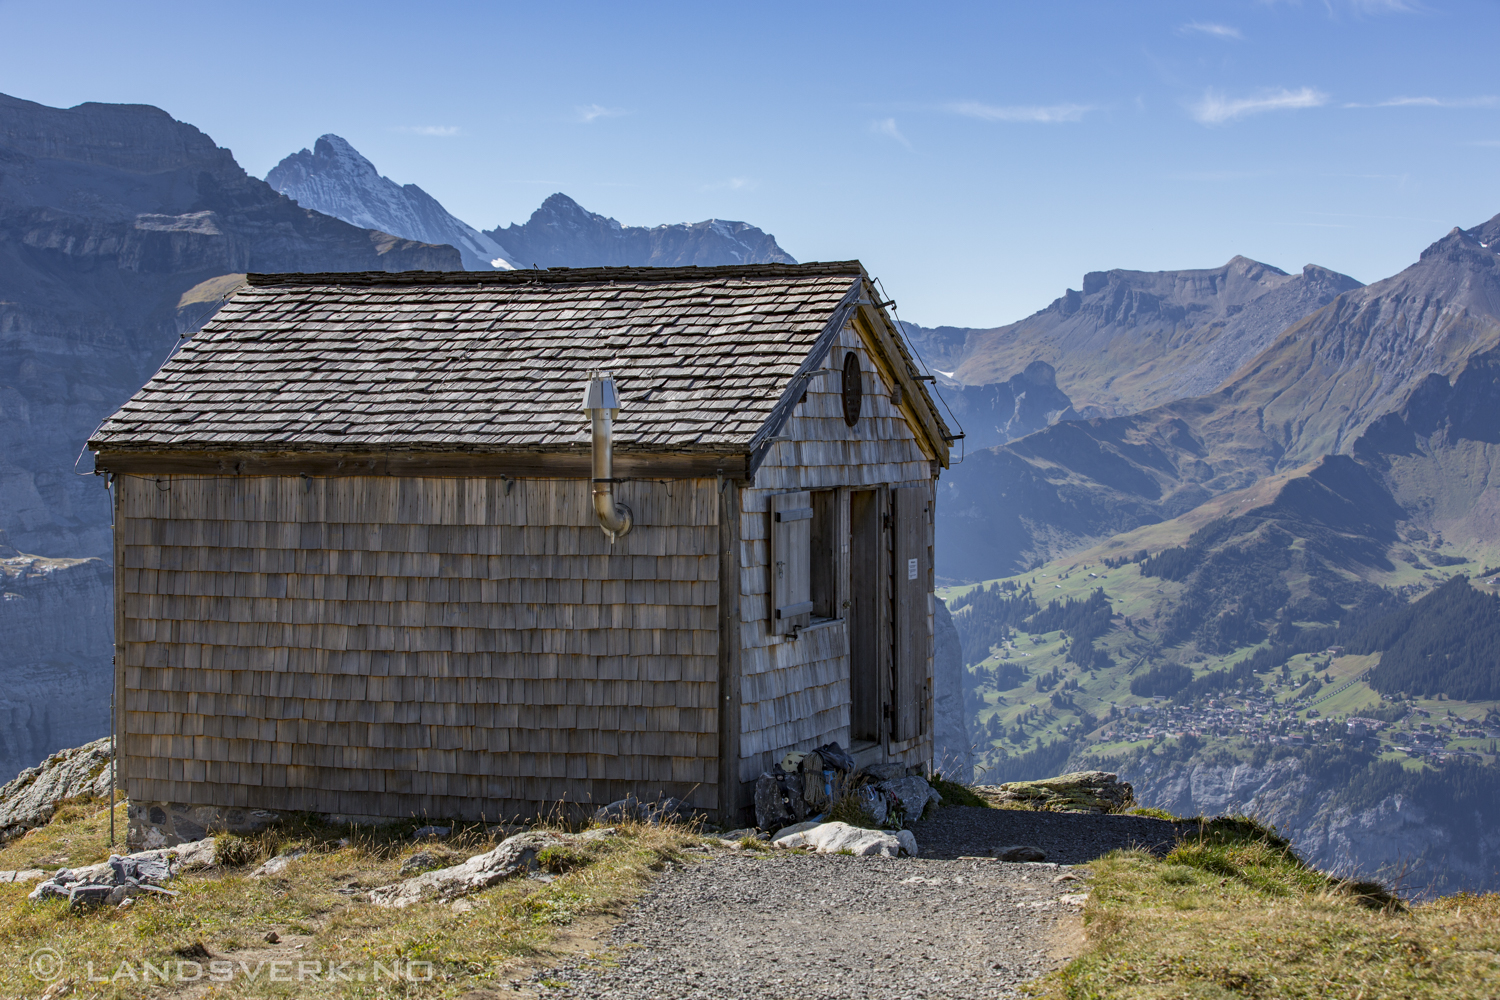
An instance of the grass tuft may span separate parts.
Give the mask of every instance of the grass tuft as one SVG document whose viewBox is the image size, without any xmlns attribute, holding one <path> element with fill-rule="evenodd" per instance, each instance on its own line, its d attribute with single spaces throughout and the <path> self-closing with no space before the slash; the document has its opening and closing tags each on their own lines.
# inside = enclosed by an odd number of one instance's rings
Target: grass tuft
<svg viewBox="0 0 1500 1000">
<path fill-rule="evenodd" d="M 991 808 L 991 803 L 979 795 L 971 787 L 936 775 L 931 783 L 942 797 L 942 806 L 966 806 L 982 808 Z"/>
<path fill-rule="evenodd" d="M 1105 997 L 1126 1000 L 1235 996 L 1263 998 L 1344 996 L 1375 1000 L 1477 1000 L 1495 997 L 1492 985 L 1500 974 L 1500 895 L 1461 895 L 1409 907 L 1376 882 L 1334 878 L 1302 863 L 1284 837 L 1244 816 L 1202 820 L 1162 859 L 1143 851 L 1118 851 L 1090 864 L 1092 893 L 1083 913 L 1088 944 L 1083 954 L 1058 973 L 1026 987 L 1031 994 L 1053 1000 Z"/>
<path fill-rule="evenodd" d="M 1165 810 L 1153 807 L 1136 806 L 1126 810 L 1126 815 L 1135 815 L 1175 822 L 1180 818 Z"/>
</svg>

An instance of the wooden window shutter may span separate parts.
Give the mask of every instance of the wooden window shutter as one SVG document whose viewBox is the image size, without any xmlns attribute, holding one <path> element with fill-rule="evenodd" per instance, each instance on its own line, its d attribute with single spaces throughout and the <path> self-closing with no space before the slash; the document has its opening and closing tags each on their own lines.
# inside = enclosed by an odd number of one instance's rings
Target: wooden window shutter
<svg viewBox="0 0 1500 1000">
<path fill-rule="evenodd" d="M 772 634 L 785 635 L 810 624 L 812 610 L 810 552 L 813 511 L 809 491 L 774 494 L 770 497 L 771 522 L 771 602 Z"/>
<path fill-rule="evenodd" d="M 928 539 L 928 521 L 931 491 L 925 487 L 894 488 L 891 492 L 893 536 L 894 613 L 893 617 L 895 654 L 893 686 L 896 702 L 893 714 L 894 740 L 903 741 L 923 735 L 927 715 L 928 673 L 930 654 L 929 598 L 931 578 Z"/>
</svg>

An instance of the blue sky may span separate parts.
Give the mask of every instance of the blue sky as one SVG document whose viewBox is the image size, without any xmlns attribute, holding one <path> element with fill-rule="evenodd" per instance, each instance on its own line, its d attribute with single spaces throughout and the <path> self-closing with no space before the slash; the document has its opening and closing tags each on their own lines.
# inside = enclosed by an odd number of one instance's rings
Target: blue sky
<svg viewBox="0 0 1500 1000">
<path fill-rule="evenodd" d="M 629 224 L 742 218 L 767 230 L 799 260 L 859 258 L 882 279 L 908 321 L 984 326 L 1009 322 L 1045 305 L 1091 269 L 1214 267 L 1238 252 L 1292 271 L 1311 261 L 1371 282 L 1399 270 L 1454 225 L 1470 226 L 1500 212 L 1500 80 L 1493 71 L 1500 3 L 1420 0 L 1183 3 L 779 4 L 213 3 L 0 0 L 0 92 L 60 107 L 89 101 L 151 103 L 204 130 L 257 176 L 327 131 L 346 137 L 392 179 L 419 185 L 478 228 L 523 220 L 553 190 Z"/>
</svg>

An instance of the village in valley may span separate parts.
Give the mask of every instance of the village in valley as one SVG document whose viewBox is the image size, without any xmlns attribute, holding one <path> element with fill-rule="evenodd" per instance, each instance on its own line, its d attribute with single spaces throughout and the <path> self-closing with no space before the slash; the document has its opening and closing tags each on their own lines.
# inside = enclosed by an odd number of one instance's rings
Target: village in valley
<svg viewBox="0 0 1500 1000">
<path fill-rule="evenodd" d="M 1008 778 L 1007 761 L 1027 760 L 1115 762 L 1152 749 L 1164 749 L 1186 761 L 1215 747 L 1247 760 L 1269 751 L 1332 746 L 1356 749 L 1415 768 L 1461 760 L 1494 763 L 1500 744 L 1500 701 L 1459 702 L 1442 697 L 1387 700 L 1367 682 L 1379 655 L 1352 655 L 1339 645 L 1293 656 L 1281 667 L 1237 685 L 1188 698 L 1132 691 L 1131 682 L 1156 663 L 1178 663 L 1196 679 L 1233 668 L 1267 646 L 1263 643 L 1225 656 L 1204 656 L 1192 646 L 1162 649 L 1149 609 L 1176 585 L 1142 576 L 1136 563 L 1113 566 L 1066 559 L 1014 577 L 938 590 L 938 596 L 948 602 L 961 635 L 965 635 L 965 595 L 988 588 L 1019 594 L 1029 587 L 1039 606 L 1050 600 L 1081 602 L 1101 591 L 1109 601 L 1109 627 L 1096 643 L 1112 656 L 1084 667 L 1070 660 L 1070 638 L 1065 628 L 1036 633 L 1014 625 L 982 658 L 966 644 L 965 655 L 977 773 Z M 1425 582 L 1430 588 L 1465 570 L 1461 563 Z M 1500 577 L 1486 576 L 1474 582 L 1490 593 L 1500 589 Z"/>
</svg>

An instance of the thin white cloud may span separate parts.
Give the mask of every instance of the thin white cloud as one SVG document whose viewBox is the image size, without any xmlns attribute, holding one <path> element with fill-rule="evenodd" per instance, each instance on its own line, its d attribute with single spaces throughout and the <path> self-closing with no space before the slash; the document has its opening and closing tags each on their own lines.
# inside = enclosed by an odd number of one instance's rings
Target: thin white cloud
<svg viewBox="0 0 1500 1000">
<path fill-rule="evenodd" d="M 1374 15 L 1394 13 L 1413 13 L 1422 12 L 1427 9 L 1417 0 L 1320 0 L 1330 17 L 1336 17 L 1341 8 L 1346 8 L 1356 15 Z M 1273 7 L 1285 2 L 1288 6 L 1301 7 L 1301 0 L 1259 0 L 1263 5 Z"/>
<path fill-rule="evenodd" d="M 1500 147 L 1500 140 L 1492 139 L 1488 140 L 1475 140 L 1463 144 L 1466 145 L 1489 148 L 1493 148 Z"/>
<path fill-rule="evenodd" d="M 443 137 L 451 137 L 461 134 L 458 126 L 452 126 L 423 125 L 425 126 L 395 126 L 394 131 L 424 136 Z"/>
<path fill-rule="evenodd" d="M 756 189 L 760 183 L 756 179 L 741 177 L 732 177 L 721 181 L 700 185 L 700 191 L 748 191 Z"/>
<path fill-rule="evenodd" d="M 1179 30 L 1183 33 L 1196 32 L 1220 38 L 1239 40 L 1244 40 L 1244 37 L 1239 29 L 1231 26 L 1213 23 L 1190 22 L 1182 26 Z"/>
<path fill-rule="evenodd" d="M 901 133 L 894 118 L 885 118 L 872 121 L 870 125 L 870 131 L 875 134 L 893 139 L 909 149 L 912 148 L 910 141 Z"/>
<path fill-rule="evenodd" d="M 1483 108 L 1500 106 L 1500 97 L 1489 95 L 1466 98 L 1439 98 L 1427 96 L 1412 97 L 1408 96 L 1395 97 L 1388 100 L 1371 103 L 1350 103 L 1343 106 L 1347 108 L 1423 107 L 1452 108 Z"/>
<path fill-rule="evenodd" d="M 1348 6 L 1358 13 L 1369 14 L 1394 13 L 1408 13 L 1417 12 L 1423 9 L 1421 5 L 1410 0 L 1346 0 Z M 1329 0 L 1325 0 L 1331 10 L 1332 6 Z"/>
<path fill-rule="evenodd" d="M 624 116 L 630 114 L 630 110 L 606 107 L 598 104 L 590 104 L 574 108 L 579 122 L 589 124 L 601 118 L 610 118 Z"/>
<path fill-rule="evenodd" d="M 1190 106 L 1189 110 L 1195 120 L 1206 125 L 1221 124 L 1247 116 L 1272 111 L 1301 109 L 1322 106 L 1327 102 L 1327 95 L 1310 87 L 1304 87 L 1297 90 L 1283 88 L 1264 92 L 1248 97 L 1233 98 L 1211 91 L 1206 92 L 1202 100 Z"/>
<path fill-rule="evenodd" d="M 964 101 L 947 105 L 945 109 L 951 113 L 987 121 L 1049 123 L 1078 122 L 1087 113 L 1095 109 L 1091 105 L 1067 104 L 1040 106 L 993 106 L 974 101 Z"/>
</svg>

